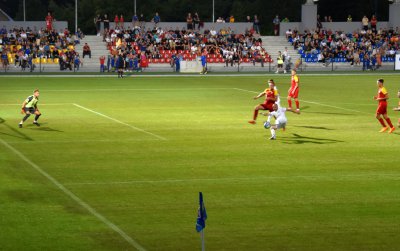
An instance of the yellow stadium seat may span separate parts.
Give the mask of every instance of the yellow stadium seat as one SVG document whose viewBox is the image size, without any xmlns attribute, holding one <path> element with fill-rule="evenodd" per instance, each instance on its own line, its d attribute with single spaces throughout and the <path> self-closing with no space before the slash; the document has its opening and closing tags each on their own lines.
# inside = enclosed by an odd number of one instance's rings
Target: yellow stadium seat
<svg viewBox="0 0 400 251">
<path fill-rule="evenodd" d="M 33 60 L 35 64 L 39 64 L 40 62 L 40 58 L 36 58 Z"/>
<path fill-rule="evenodd" d="M 57 64 L 59 63 L 59 59 L 58 58 L 54 58 L 54 63 Z"/>
<path fill-rule="evenodd" d="M 46 64 L 47 62 L 47 58 L 41 58 L 41 62 L 42 64 Z"/>
<path fill-rule="evenodd" d="M 17 50 L 19 50 L 23 47 L 21 45 L 17 45 Z"/>
</svg>

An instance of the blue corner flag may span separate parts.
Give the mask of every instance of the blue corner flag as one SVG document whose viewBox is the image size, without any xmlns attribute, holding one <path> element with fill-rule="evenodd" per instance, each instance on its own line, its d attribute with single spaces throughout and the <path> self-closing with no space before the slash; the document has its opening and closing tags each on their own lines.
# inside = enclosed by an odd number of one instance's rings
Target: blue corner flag
<svg viewBox="0 0 400 251">
<path fill-rule="evenodd" d="M 204 204 L 202 192 L 199 192 L 199 204 L 198 215 L 197 219 L 196 228 L 197 232 L 201 232 L 205 227 L 205 222 L 207 218 L 207 216 L 206 209 Z"/>
</svg>

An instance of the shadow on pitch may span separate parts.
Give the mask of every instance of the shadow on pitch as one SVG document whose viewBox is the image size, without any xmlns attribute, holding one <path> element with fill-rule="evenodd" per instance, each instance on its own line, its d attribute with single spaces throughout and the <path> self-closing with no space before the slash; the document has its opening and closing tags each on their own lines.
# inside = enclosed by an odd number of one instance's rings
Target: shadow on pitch
<svg viewBox="0 0 400 251">
<path fill-rule="evenodd" d="M 308 126 L 295 126 L 293 127 L 297 127 L 309 129 L 324 130 L 335 130 L 330 128 L 324 127 Z"/>
<path fill-rule="evenodd" d="M 39 127 L 35 126 L 37 125 L 30 124 L 26 126 L 28 130 L 29 129 L 32 130 L 36 130 L 50 132 L 65 132 L 60 130 L 59 130 L 51 128 L 52 127 L 44 126 L 48 123 L 39 123 L 42 125 Z"/>
<path fill-rule="evenodd" d="M 6 127 L 14 133 L 15 134 L 10 134 L 2 132 L 0 132 L 0 134 L 1 134 L 17 138 L 23 139 L 29 141 L 34 141 L 34 140 L 25 134 L 21 132 L 19 128 L 15 128 L 5 123 L 6 121 L 2 118 L 0 118 L 0 124 L 4 125 Z"/>
<path fill-rule="evenodd" d="M 356 114 L 343 113 L 327 112 L 313 112 L 307 111 L 306 113 L 320 114 L 327 115 L 333 115 L 348 116 L 353 116 Z"/>
<path fill-rule="evenodd" d="M 280 141 L 283 143 L 288 144 L 330 144 L 344 142 L 344 141 L 337 140 L 333 139 L 321 138 L 312 137 L 302 136 L 298 134 L 293 134 L 294 137 L 282 137 Z"/>
</svg>

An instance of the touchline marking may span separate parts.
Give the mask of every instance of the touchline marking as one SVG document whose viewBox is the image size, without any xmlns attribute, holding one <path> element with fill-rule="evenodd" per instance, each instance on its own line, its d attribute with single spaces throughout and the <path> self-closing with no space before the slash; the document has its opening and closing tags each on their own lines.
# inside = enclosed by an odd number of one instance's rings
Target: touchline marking
<svg viewBox="0 0 400 251">
<path fill-rule="evenodd" d="M 104 91 L 185 91 L 204 90 L 229 90 L 233 88 L 155 88 L 153 89 L 149 88 L 145 89 L 125 88 L 116 88 L 112 89 L 102 88 L 98 88 L 96 89 L 58 89 L 60 90 L 54 89 L 46 90 L 42 90 L 42 92 L 83 92 Z M 0 90 L 2 92 L 25 92 L 28 90 Z"/>
<path fill-rule="evenodd" d="M 161 140 L 167 140 L 167 139 L 163 137 L 147 131 L 145 130 L 134 126 L 113 118 L 101 113 L 88 108 L 75 103 L 73 103 L 73 105 L 82 109 L 93 113 L 108 119 L 120 124 L 127 126 L 133 129 L 147 134 L 157 138 Z"/>
<path fill-rule="evenodd" d="M 57 180 L 41 168 L 26 157 L 25 155 L 2 139 L 0 137 L 0 142 L 6 147 L 35 169 L 38 172 L 44 176 L 58 188 L 81 206 L 106 225 L 117 233 L 122 237 L 132 246 L 141 251 L 145 251 L 145 249 L 137 242 L 128 235 L 116 225 L 99 213 L 93 208 L 68 189 Z"/>
<path fill-rule="evenodd" d="M 51 105 L 57 106 L 66 105 L 70 105 L 73 103 L 46 103 L 42 104 L 41 102 L 40 106 L 53 106 Z M 20 104 L 13 104 L 9 103 L 11 104 L 0 104 L 0 105 L 7 106 L 11 106 L 22 105 Z"/>
<path fill-rule="evenodd" d="M 166 183 L 174 183 L 197 182 L 205 182 L 209 181 L 216 182 L 221 182 L 225 181 L 229 182 L 234 181 L 246 181 L 269 180 L 281 180 L 283 179 L 288 180 L 293 179 L 316 180 L 326 180 L 330 179 L 337 180 L 340 178 L 361 178 L 366 177 L 377 178 L 381 177 L 399 180 L 400 176 L 395 174 L 361 174 L 357 175 L 335 175 L 329 176 L 319 175 L 315 175 L 283 176 L 271 176 L 259 177 L 255 177 L 219 178 L 215 178 L 193 179 L 178 179 L 156 180 L 136 180 L 126 181 L 104 182 L 86 182 L 66 183 L 66 185 L 74 186 L 75 185 L 104 185 L 143 184 Z"/>
<path fill-rule="evenodd" d="M 312 101 L 300 100 L 299 98 L 299 101 L 307 103 L 314 104 L 322 106 L 334 108 L 343 110 L 348 111 L 360 113 L 366 114 L 370 114 L 369 113 L 357 110 L 344 108 L 336 106 L 329 105 L 317 102 Z M 245 92 L 254 93 L 260 93 L 258 92 L 249 90 L 238 88 L 233 88 L 233 89 Z"/>
</svg>

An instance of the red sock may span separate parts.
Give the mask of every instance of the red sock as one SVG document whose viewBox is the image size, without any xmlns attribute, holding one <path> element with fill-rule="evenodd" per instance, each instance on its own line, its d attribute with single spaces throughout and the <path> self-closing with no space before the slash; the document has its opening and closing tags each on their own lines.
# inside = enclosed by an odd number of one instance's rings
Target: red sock
<svg viewBox="0 0 400 251">
<path fill-rule="evenodd" d="M 258 110 L 254 110 L 253 120 L 256 120 L 258 115 Z"/>
<path fill-rule="evenodd" d="M 289 108 L 292 108 L 292 102 L 290 98 L 288 101 L 288 104 Z"/>
<path fill-rule="evenodd" d="M 296 108 L 299 109 L 299 101 L 297 100 L 295 100 Z"/>
<path fill-rule="evenodd" d="M 391 128 L 393 128 L 393 123 L 392 125 L 391 121 L 389 117 L 385 119 L 387 123 L 390 127 Z"/>
<path fill-rule="evenodd" d="M 383 119 L 381 118 L 378 119 L 382 126 L 382 127 L 386 127 L 386 126 Z"/>
</svg>

